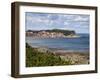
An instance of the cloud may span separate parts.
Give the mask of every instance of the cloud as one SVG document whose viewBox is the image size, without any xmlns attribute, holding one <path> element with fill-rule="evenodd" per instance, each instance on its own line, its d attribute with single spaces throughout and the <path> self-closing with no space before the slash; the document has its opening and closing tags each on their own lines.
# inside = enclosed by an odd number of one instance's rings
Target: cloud
<svg viewBox="0 0 100 80">
<path fill-rule="evenodd" d="M 35 18 L 37 19 L 33 19 L 32 22 L 35 23 L 42 23 L 46 24 L 50 22 L 50 20 L 46 19 L 44 19 L 44 20 L 40 18 Z"/>
<path fill-rule="evenodd" d="M 64 22 L 64 26 L 65 24 L 66 26 L 69 25 L 69 22 Z"/>
<path fill-rule="evenodd" d="M 46 24 L 50 22 L 50 20 L 45 17 L 44 18 L 37 16 L 32 16 L 28 15 L 26 18 L 26 19 L 29 23 L 29 21 L 32 23 L 42 23 Z"/>
<path fill-rule="evenodd" d="M 78 16 L 73 20 L 76 21 L 89 21 L 89 18 L 88 17 Z"/>
<path fill-rule="evenodd" d="M 89 21 L 89 15 L 84 15 L 72 14 L 67 14 L 65 15 L 66 14 L 59 16 L 60 18 L 66 21 L 72 22 L 76 21 L 74 22 L 79 21 L 83 21 L 81 22 L 85 21 Z"/>
<path fill-rule="evenodd" d="M 47 29 L 60 28 L 67 29 L 71 29 L 76 30 L 74 29 L 79 29 L 78 32 L 81 28 L 81 30 L 84 29 L 88 29 L 89 25 L 89 15 L 80 15 L 76 14 L 78 15 L 74 14 L 61 14 L 47 13 L 33 13 L 27 12 L 26 15 L 26 26 L 28 30 L 28 27 L 32 29 L 32 28 L 35 29 Z"/>
</svg>

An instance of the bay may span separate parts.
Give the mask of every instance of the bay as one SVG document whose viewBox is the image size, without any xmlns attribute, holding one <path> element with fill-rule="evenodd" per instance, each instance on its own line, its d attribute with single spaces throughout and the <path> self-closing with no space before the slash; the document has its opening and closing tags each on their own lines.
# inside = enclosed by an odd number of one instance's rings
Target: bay
<svg viewBox="0 0 100 80">
<path fill-rule="evenodd" d="M 89 51 L 89 34 L 76 34 L 80 36 L 79 38 L 49 38 L 45 39 L 47 38 L 41 39 L 35 39 L 32 37 L 26 37 L 26 41 L 30 46 L 35 47 L 40 47 L 44 48 L 42 47 L 54 50 L 66 50 L 81 51 Z"/>
</svg>

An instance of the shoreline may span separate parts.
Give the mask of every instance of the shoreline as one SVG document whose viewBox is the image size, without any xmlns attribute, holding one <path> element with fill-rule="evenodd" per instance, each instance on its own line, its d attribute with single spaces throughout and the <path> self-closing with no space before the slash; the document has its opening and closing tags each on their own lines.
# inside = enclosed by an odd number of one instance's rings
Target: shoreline
<svg viewBox="0 0 100 80">
<path fill-rule="evenodd" d="M 70 59 L 73 65 L 84 64 L 89 64 L 89 52 L 86 51 L 82 52 L 76 51 L 78 52 L 71 51 L 73 52 L 69 51 L 65 50 L 67 51 L 56 51 L 54 54 L 59 56 L 66 61 L 67 60 L 69 59 L 69 61 Z"/>
<path fill-rule="evenodd" d="M 80 53 L 84 54 L 89 53 L 89 50 L 65 50 L 57 49 L 52 52 L 59 53 L 64 53 L 62 54 L 71 53 Z"/>
<path fill-rule="evenodd" d="M 43 52 L 46 53 L 47 52 L 53 53 L 55 56 L 60 56 L 60 58 L 64 60 L 67 61 L 67 60 L 70 60 L 72 62 L 72 65 L 89 64 L 89 51 L 74 51 L 74 50 L 71 51 L 71 50 L 69 51 L 68 50 L 56 50 L 56 51 L 54 51 L 47 48 L 41 48 L 40 46 L 39 48 L 35 48 L 35 49 L 37 49 L 39 52 Z M 34 49 L 34 48 L 33 49 Z"/>
<path fill-rule="evenodd" d="M 32 46 L 32 48 L 41 49 L 42 51 L 42 49 L 50 51 L 54 53 L 55 52 L 59 52 L 63 53 L 70 52 L 77 52 L 80 53 L 78 52 L 87 53 L 89 52 L 88 48 L 87 50 L 69 50 L 58 48 L 50 48 L 43 46 Z"/>
<path fill-rule="evenodd" d="M 76 34 L 75 35 L 71 35 L 58 37 L 51 37 L 45 36 L 47 37 L 42 36 L 38 37 L 39 36 L 26 36 L 28 37 L 32 37 L 34 39 L 52 39 L 59 38 L 57 39 L 62 38 L 74 38 L 72 39 L 77 38 L 79 38 L 82 37 Z"/>
</svg>

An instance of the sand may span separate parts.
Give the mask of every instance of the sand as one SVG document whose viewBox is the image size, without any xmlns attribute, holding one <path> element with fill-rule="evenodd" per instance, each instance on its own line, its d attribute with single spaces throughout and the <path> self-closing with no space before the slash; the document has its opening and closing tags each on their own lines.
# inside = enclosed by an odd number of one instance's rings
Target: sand
<svg viewBox="0 0 100 80">
<path fill-rule="evenodd" d="M 63 50 L 65 51 L 61 50 L 56 51 L 54 53 L 55 55 L 59 55 L 62 59 L 67 60 L 71 60 L 71 61 L 73 65 L 78 64 L 89 64 L 89 52 L 80 52 L 76 51 L 78 52 L 72 51 L 67 51 Z"/>
</svg>

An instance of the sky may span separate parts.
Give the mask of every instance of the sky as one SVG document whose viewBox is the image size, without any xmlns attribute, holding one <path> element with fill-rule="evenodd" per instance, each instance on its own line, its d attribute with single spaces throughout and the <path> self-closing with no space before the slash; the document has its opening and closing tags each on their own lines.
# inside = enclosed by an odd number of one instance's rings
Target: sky
<svg viewBox="0 0 100 80">
<path fill-rule="evenodd" d="M 69 30 L 73 30 L 77 33 L 89 33 L 89 26 L 90 16 L 88 15 L 80 14 L 82 15 L 78 14 L 69 14 L 55 13 L 38 13 L 30 12 L 26 12 L 25 15 L 25 26 L 26 30 L 40 30 L 55 29 L 60 29 Z"/>
</svg>

